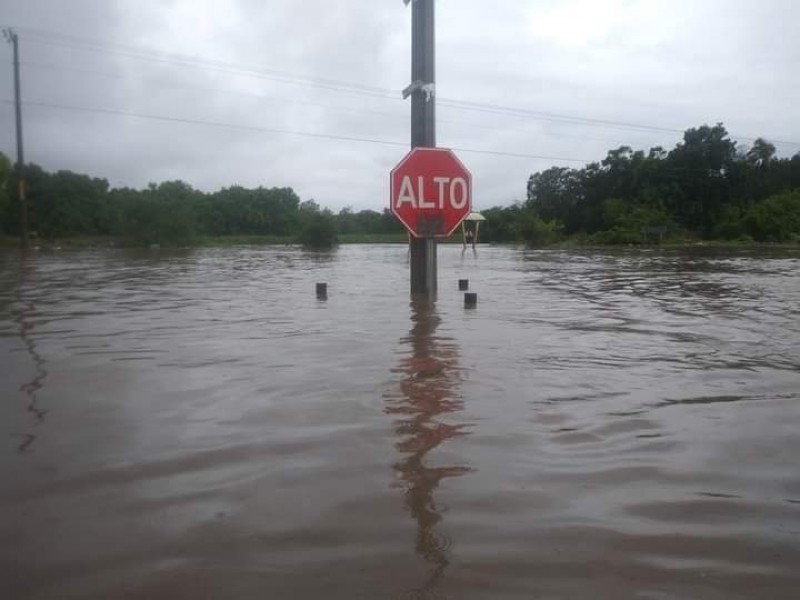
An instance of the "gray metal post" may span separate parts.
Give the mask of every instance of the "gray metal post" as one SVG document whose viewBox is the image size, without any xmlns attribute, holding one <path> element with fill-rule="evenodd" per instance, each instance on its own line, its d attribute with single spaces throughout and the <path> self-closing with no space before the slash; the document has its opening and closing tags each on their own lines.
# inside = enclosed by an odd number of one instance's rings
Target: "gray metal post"
<svg viewBox="0 0 800 600">
<path fill-rule="evenodd" d="M 435 110 L 435 37 L 434 0 L 412 0 L 412 84 L 409 89 L 411 93 L 411 147 L 436 147 Z M 412 238 L 410 249 L 410 286 L 412 295 L 424 295 L 434 299 L 437 291 L 437 242 L 435 238 Z"/>
<path fill-rule="evenodd" d="M 16 166 L 18 179 L 18 186 L 20 205 L 20 243 L 22 248 L 26 248 L 28 243 L 28 217 L 24 168 L 24 159 L 22 125 L 20 76 L 19 65 L 18 36 L 12 29 L 3 31 L 13 47 L 13 59 L 15 94 L 16 137 L 17 147 L 17 162 Z"/>
</svg>

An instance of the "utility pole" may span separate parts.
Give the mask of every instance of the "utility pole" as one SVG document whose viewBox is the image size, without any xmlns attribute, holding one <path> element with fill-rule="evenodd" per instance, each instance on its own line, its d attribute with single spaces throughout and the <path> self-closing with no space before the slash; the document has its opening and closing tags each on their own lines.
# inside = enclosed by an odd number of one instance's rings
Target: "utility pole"
<svg viewBox="0 0 800 600">
<path fill-rule="evenodd" d="M 435 39 L 434 0 L 404 0 L 406 5 L 412 2 L 412 66 L 411 73 L 412 83 L 403 92 L 404 98 L 411 97 L 411 147 L 436 147 L 435 108 Z M 410 286 L 412 295 L 423 295 L 431 299 L 435 299 L 437 288 L 437 241 L 434 237 L 410 238 Z"/>
<path fill-rule="evenodd" d="M 23 249 L 27 248 L 28 242 L 28 212 L 24 168 L 24 160 L 21 103 L 21 96 L 19 62 L 18 36 L 12 29 L 8 28 L 3 31 L 5 37 L 13 45 L 13 54 L 15 97 L 17 160 L 16 166 L 18 181 L 18 189 L 20 205 L 20 244 Z"/>
</svg>

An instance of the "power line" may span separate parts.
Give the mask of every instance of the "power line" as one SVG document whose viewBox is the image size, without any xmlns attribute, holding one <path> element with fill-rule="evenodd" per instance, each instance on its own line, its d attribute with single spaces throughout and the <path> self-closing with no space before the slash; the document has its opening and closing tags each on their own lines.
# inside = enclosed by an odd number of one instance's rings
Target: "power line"
<svg viewBox="0 0 800 600">
<path fill-rule="evenodd" d="M 438 99 L 439 104 L 459 109 L 537 119 L 577 125 L 584 125 L 636 131 L 674 134 L 683 135 L 685 130 L 617 121 L 575 116 L 496 105 L 456 100 Z M 800 142 L 780 140 L 770 138 L 769 141 L 775 144 L 794 146 L 800 147 Z M 734 136 L 734 139 L 754 141 L 765 136 L 754 137 L 750 136 Z"/>
<path fill-rule="evenodd" d="M 344 81 L 300 75 L 261 67 L 250 67 L 217 61 L 203 60 L 183 55 L 143 50 L 124 50 L 109 44 L 87 41 L 62 35 L 68 40 L 52 40 L 35 33 L 28 33 L 35 43 L 71 48 L 84 51 L 106 54 L 112 54 L 136 59 L 202 69 L 235 75 L 299 85 L 315 87 L 341 92 L 380 97 L 393 100 L 402 101 L 399 91 L 362 85 Z"/>
<path fill-rule="evenodd" d="M 373 114 L 386 117 L 409 120 L 409 115 L 360 107 L 332 105 L 320 102 L 240 91 L 226 88 L 202 86 L 177 81 L 144 77 L 133 77 L 115 72 L 92 70 L 28 61 L 24 61 L 19 64 L 27 67 L 63 72 L 74 73 L 97 78 L 115 79 L 123 81 L 137 81 L 154 85 L 188 89 L 217 94 L 227 94 L 258 99 L 273 102 L 281 102 L 296 105 L 304 105 L 349 112 Z M 468 123 L 464 121 L 452 121 L 455 122 Z"/>
<path fill-rule="evenodd" d="M 35 41 L 39 43 L 61 46 L 87 51 L 119 55 L 144 60 L 177 64 L 257 78 L 348 92 L 379 96 L 398 101 L 402 101 L 398 90 L 363 86 L 339 80 L 313 78 L 269 69 L 258 68 L 193 58 L 184 55 L 147 51 L 123 49 L 105 43 L 89 42 L 65 36 L 69 41 L 58 41 L 42 38 L 37 34 L 32 34 Z M 552 113 L 539 112 L 509 107 L 461 101 L 438 97 L 436 102 L 440 105 L 465 110 L 547 120 L 572 124 L 609 125 L 592 119 Z M 633 128 L 672 133 L 682 131 L 631 124 L 616 124 L 627 129 Z"/>
<path fill-rule="evenodd" d="M 151 114 L 95 107 L 88 107 L 26 100 L 23 105 L 91 113 L 138 118 L 143 119 L 240 130 L 307 137 L 322 139 L 368 143 L 408 148 L 408 143 L 404 142 L 352 136 L 346 136 L 303 131 L 219 122 Z M 531 159 L 583 163 L 593 162 L 587 159 L 581 159 L 499 151 L 470 148 L 451 148 L 461 152 Z M 3 98 L 0 102 L 11 104 L 10 100 Z"/>
<path fill-rule="evenodd" d="M 334 79 L 313 77 L 276 70 L 197 58 L 175 53 L 144 49 L 98 41 L 93 41 L 62 34 L 35 29 L 24 29 L 38 43 L 62 46 L 93 52 L 115 54 L 137 59 L 176 64 L 243 76 L 321 88 L 334 91 L 372 96 L 401 101 L 399 91 Z M 460 110 L 496 114 L 580 126 L 580 125 L 646 132 L 684 134 L 682 129 L 564 114 L 438 97 L 437 104 Z M 800 147 L 800 142 L 771 139 L 771 143 Z M 736 136 L 740 140 L 756 141 L 757 137 Z"/>
<path fill-rule="evenodd" d="M 34 101 L 23 101 L 23 105 L 106 115 L 111 116 L 120 116 L 151 120 L 238 130 L 306 137 L 330 140 L 377 144 L 389 146 L 408 147 L 406 142 L 311 132 L 201 120 L 133 112 L 95 107 L 86 107 Z M 581 163 L 585 165 L 593 164 L 600 165 L 602 160 L 581 159 L 513 152 L 450 146 L 453 151 L 486 155 L 552 161 Z M 708 173 L 709 169 L 676 166 L 672 165 L 661 165 L 662 172 L 681 173 Z M 0 103 L 13 106 L 13 101 L 6 99 L 0 99 Z"/>
<path fill-rule="evenodd" d="M 477 111 L 524 117 L 542 118 L 542 119 L 575 124 L 609 127 L 674 134 L 682 134 L 683 130 L 615 121 L 583 117 L 578 117 L 547 112 L 495 105 L 455 100 L 439 99 L 440 104 L 464 110 Z"/>
<path fill-rule="evenodd" d="M 87 76 L 125 81 L 133 80 L 160 86 L 165 86 L 203 91 L 216 94 L 220 93 L 294 105 L 300 105 L 318 107 L 330 110 L 347 112 L 359 114 L 370 114 L 409 122 L 410 115 L 359 107 L 330 105 L 325 103 L 239 91 L 226 88 L 215 88 L 184 83 L 173 80 L 167 80 L 142 77 L 133 77 L 116 73 L 86 69 L 82 69 L 28 61 L 19 63 L 27 67 L 79 74 Z M 440 118 L 437 119 L 439 123 L 453 124 L 497 132 L 508 132 L 510 128 L 485 125 L 461 119 Z M 566 139 L 579 139 L 585 141 L 611 142 L 608 138 L 600 138 L 583 135 L 570 135 L 561 133 L 555 134 L 551 133 L 547 136 Z"/>
</svg>

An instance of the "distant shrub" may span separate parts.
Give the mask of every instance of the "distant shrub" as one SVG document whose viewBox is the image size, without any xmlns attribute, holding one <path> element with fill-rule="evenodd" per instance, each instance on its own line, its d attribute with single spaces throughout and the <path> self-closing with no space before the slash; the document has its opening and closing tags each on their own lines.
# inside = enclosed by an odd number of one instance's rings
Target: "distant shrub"
<svg viewBox="0 0 800 600">
<path fill-rule="evenodd" d="M 748 232 L 755 240 L 763 242 L 790 242 L 800 239 L 800 189 L 779 194 L 769 197 L 760 202 L 750 209 L 744 219 L 744 223 Z"/>
<path fill-rule="evenodd" d="M 299 235 L 297 242 L 306 247 L 316 249 L 322 249 L 331 248 L 337 244 L 338 240 L 336 224 L 332 215 L 324 213 L 318 213 L 311 216 Z"/>
<path fill-rule="evenodd" d="M 561 223 L 555 220 L 549 221 L 545 221 L 535 216 L 529 214 L 523 216 L 520 225 L 520 229 L 521 237 L 529 247 L 544 247 L 556 243 L 562 239 L 562 231 L 563 227 Z"/>
<path fill-rule="evenodd" d="M 730 206 L 723 210 L 720 220 L 714 230 L 714 237 L 725 240 L 740 240 L 745 236 L 746 232 L 745 222 L 741 212 L 738 208 Z"/>
<path fill-rule="evenodd" d="M 640 244 L 642 241 L 642 236 L 640 232 L 634 229 L 619 227 L 614 227 L 611 229 L 597 232 L 589 236 L 589 241 L 594 244 L 605 245 L 617 245 Z"/>
</svg>

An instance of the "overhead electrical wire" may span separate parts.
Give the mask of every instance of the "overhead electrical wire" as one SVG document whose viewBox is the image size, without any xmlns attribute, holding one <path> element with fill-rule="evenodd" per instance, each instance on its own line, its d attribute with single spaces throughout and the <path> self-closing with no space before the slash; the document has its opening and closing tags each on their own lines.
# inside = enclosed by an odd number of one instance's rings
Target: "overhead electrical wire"
<svg viewBox="0 0 800 600">
<path fill-rule="evenodd" d="M 372 96 L 400 100 L 398 93 L 390 90 L 331 79 L 307 77 L 270 69 L 247 67 L 216 61 L 203 60 L 183 55 L 144 50 L 98 42 L 93 42 L 66 35 L 50 33 L 43 35 L 34 30 L 26 30 L 28 35 L 41 42 L 104 53 L 111 53 L 138 59 L 172 63 L 240 75 Z M 437 104 L 460 110 L 474 111 L 574 125 L 582 125 L 675 135 L 682 134 L 682 130 L 662 127 L 568 115 L 497 105 L 437 98 Z M 121 116 L 272 133 L 407 147 L 407 143 L 387 140 L 226 123 L 130 112 L 112 109 L 73 106 L 42 102 L 26 102 L 28 104 L 57 109 L 90 112 Z M 458 151 L 499 156 L 582 163 L 596 162 L 590 160 L 494 150 L 453 147 Z M 235 92 L 244 95 L 250 95 L 268 100 L 319 106 L 327 109 L 374 113 L 395 118 L 405 118 L 400 115 L 369 109 L 345 107 L 337 107 L 305 100 L 285 99 Z M 469 122 L 439 118 L 439 121 L 469 125 L 497 131 L 508 131 Z M 800 147 L 800 143 L 777 140 L 769 140 L 775 143 Z M 740 140 L 754 140 L 758 138 L 736 136 Z M 45 68 L 61 68 L 48 65 L 35 65 Z M 115 74 L 100 74 L 106 76 L 120 77 Z M 592 139 L 585 136 L 578 136 L 582 140 Z M 559 133 L 556 137 L 571 137 Z M 48 38 L 59 38 L 60 42 Z M 206 88 L 207 91 L 221 91 Z M 96 74 L 86 70 L 86 74 Z"/>
<path fill-rule="evenodd" d="M 133 77 L 116 73 L 41 63 L 33 61 L 21 61 L 20 65 L 25 67 L 80 74 L 86 76 L 120 80 L 125 81 L 138 81 L 152 85 L 180 88 L 202 91 L 217 94 L 226 94 L 294 105 L 318 107 L 330 110 L 373 115 L 410 122 L 410 115 L 407 111 L 403 114 L 361 107 L 332 105 L 326 103 L 294 98 L 289 98 L 230 89 L 202 86 L 171 80 L 164 80 L 142 77 Z M 508 132 L 510 129 L 489 125 L 484 125 L 474 121 L 437 116 L 437 123 L 453 124 L 495 132 Z M 609 138 L 601 138 L 582 135 L 557 134 L 549 133 L 548 136 L 553 137 L 586 141 L 610 142 Z"/>
<path fill-rule="evenodd" d="M 384 88 L 369 87 L 339 80 L 321 79 L 273 70 L 198 59 L 181 55 L 149 51 L 136 52 L 125 49 L 118 49 L 109 44 L 91 43 L 80 40 L 59 41 L 48 39 L 42 39 L 34 34 L 34 40 L 41 43 L 100 53 L 113 54 L 150 61 L 169 63 L 261 79 L 272 80 L 357 94 L 374 95 L 402 102 L 400 91 Z M 462 110 L 508 115 L 526 118 L 534 118 L 574 124 L 582 124 L 611 126 L 607 123 L 601 123 L 596 120 L 568 115 L 530 111 L 523 109 L 455 100 L 437 96 L 437 105 L 450 107 Z M 657 128 L 636 124 L 627 123 L 614 125 L 623 128 L 664 132 L 664 128 Z M 666 130 L 671 133 L 683 133 L 679 130 Z"/>
<path fill-rule="evenodd" d="M 20 61 L 21 66 L 60 72 L 80 74 L 91 77 L 113 79 L 124 81 L 136 81 L 156 86 L 163 86 L 188 89 L 217 94 L 221 93 L 246 97 L 273 102 L 281 102 L 296 105 L 304 105 L 349 112 L 373 114 L 386 117 L 409 120 L 411 115 L 378 110 L 356 106 L 341 106 L 301 99 L 275 96 L 224 88 L 217 88 L 180 82 L 174 79 L 170 80 L 149 78 L 150 77 L 133 77 L 113 72 L 77 68 L 31 61 Z"/>
<path fill-rule="evenodd" d="M 408 148 L 408 142 L 395 141 L 353 136 L 348 136 L 296 130 L 237 124 L 135 112 L 95 107 L 90 107 L 25 100 L 22 104 L 26 106 L 34 106 L 64 110 L 130 117 L 144 119 L 241 130 L 343 141 L 360 142 Z M 532 159 L 582 163 L 592 162 L 591 160 L 530 154 L 461 147 L 453 147 L 452 150 L 462 152 Z M 1 99 L 2 103 L 12 105 L 13 101 L 9 99 Z"/>
<path fill-rule="evenodd" d="M 59 104 L 50 102 L 24 101 L 22 105 L 113 116 L 130 117 L 140 119 L 219 128 L 285 135 L 340 141 L 377 144 L 381 145 L 408 148 L 407 142 L 313 132 L 211 121 L 112 109 Z M 450 147 L 450 149 L 459 152 L 518 158 L 599 165 L 602 161 L 552 156 L 518 152 L 499 151 L 464 147 Z M 707 169 L 668 165 L 662 167 L 666 172 L 677 173 L 708 173 Z M 0 99 L 0 104 L 13 105 L 13 101 L 9 99 Z"/>
<path fill-rule="evenodd" d="M 382 97 L 393 100 L 402 101 L 398 91 L 331 79 L 307 76 L 261 67 L 252 67 L 164 52 L 134 49 L 98 42 L 91 42 L 69 36 L 57 36 L 65 39 L 51 39 L 36 33 L 29 33 L 28 36 L 37 43 L 105 54 L 112 54 L 141 60 L 185 66 L 260 79 L 271 80 L 326 89 L 343 92 Z"/>
<path fill-rule="evenodd" d="M 68 35 L 28 28 L 20 30 L 37 42 L 87 51 L 118 55 L 136 59 L 175 64 L 254 78 L 272 80 L 290 84 L 310 86 L 341 92 L 380 97 L 402 102 L 399 91 L 328 78 L 312 77 L 278 70 L 199 58 L 180 54 L 138 48 L 105 42 L 88 40 Z M 685 132 L 681 129 L 637 123 L 588 117 L 514 107 L 437 97 L 437 105 L 460 110 L 496 114 L 573 125 L 599 127 L 634 131 L 675 134 L 681 135 Z M 800 147 L 800 142 L 789 141 L 769 138 L 772 143 Z M 735 136 L 735 139 L 753 141 L 759 138 L 750 136 Z"/>
</svg>

